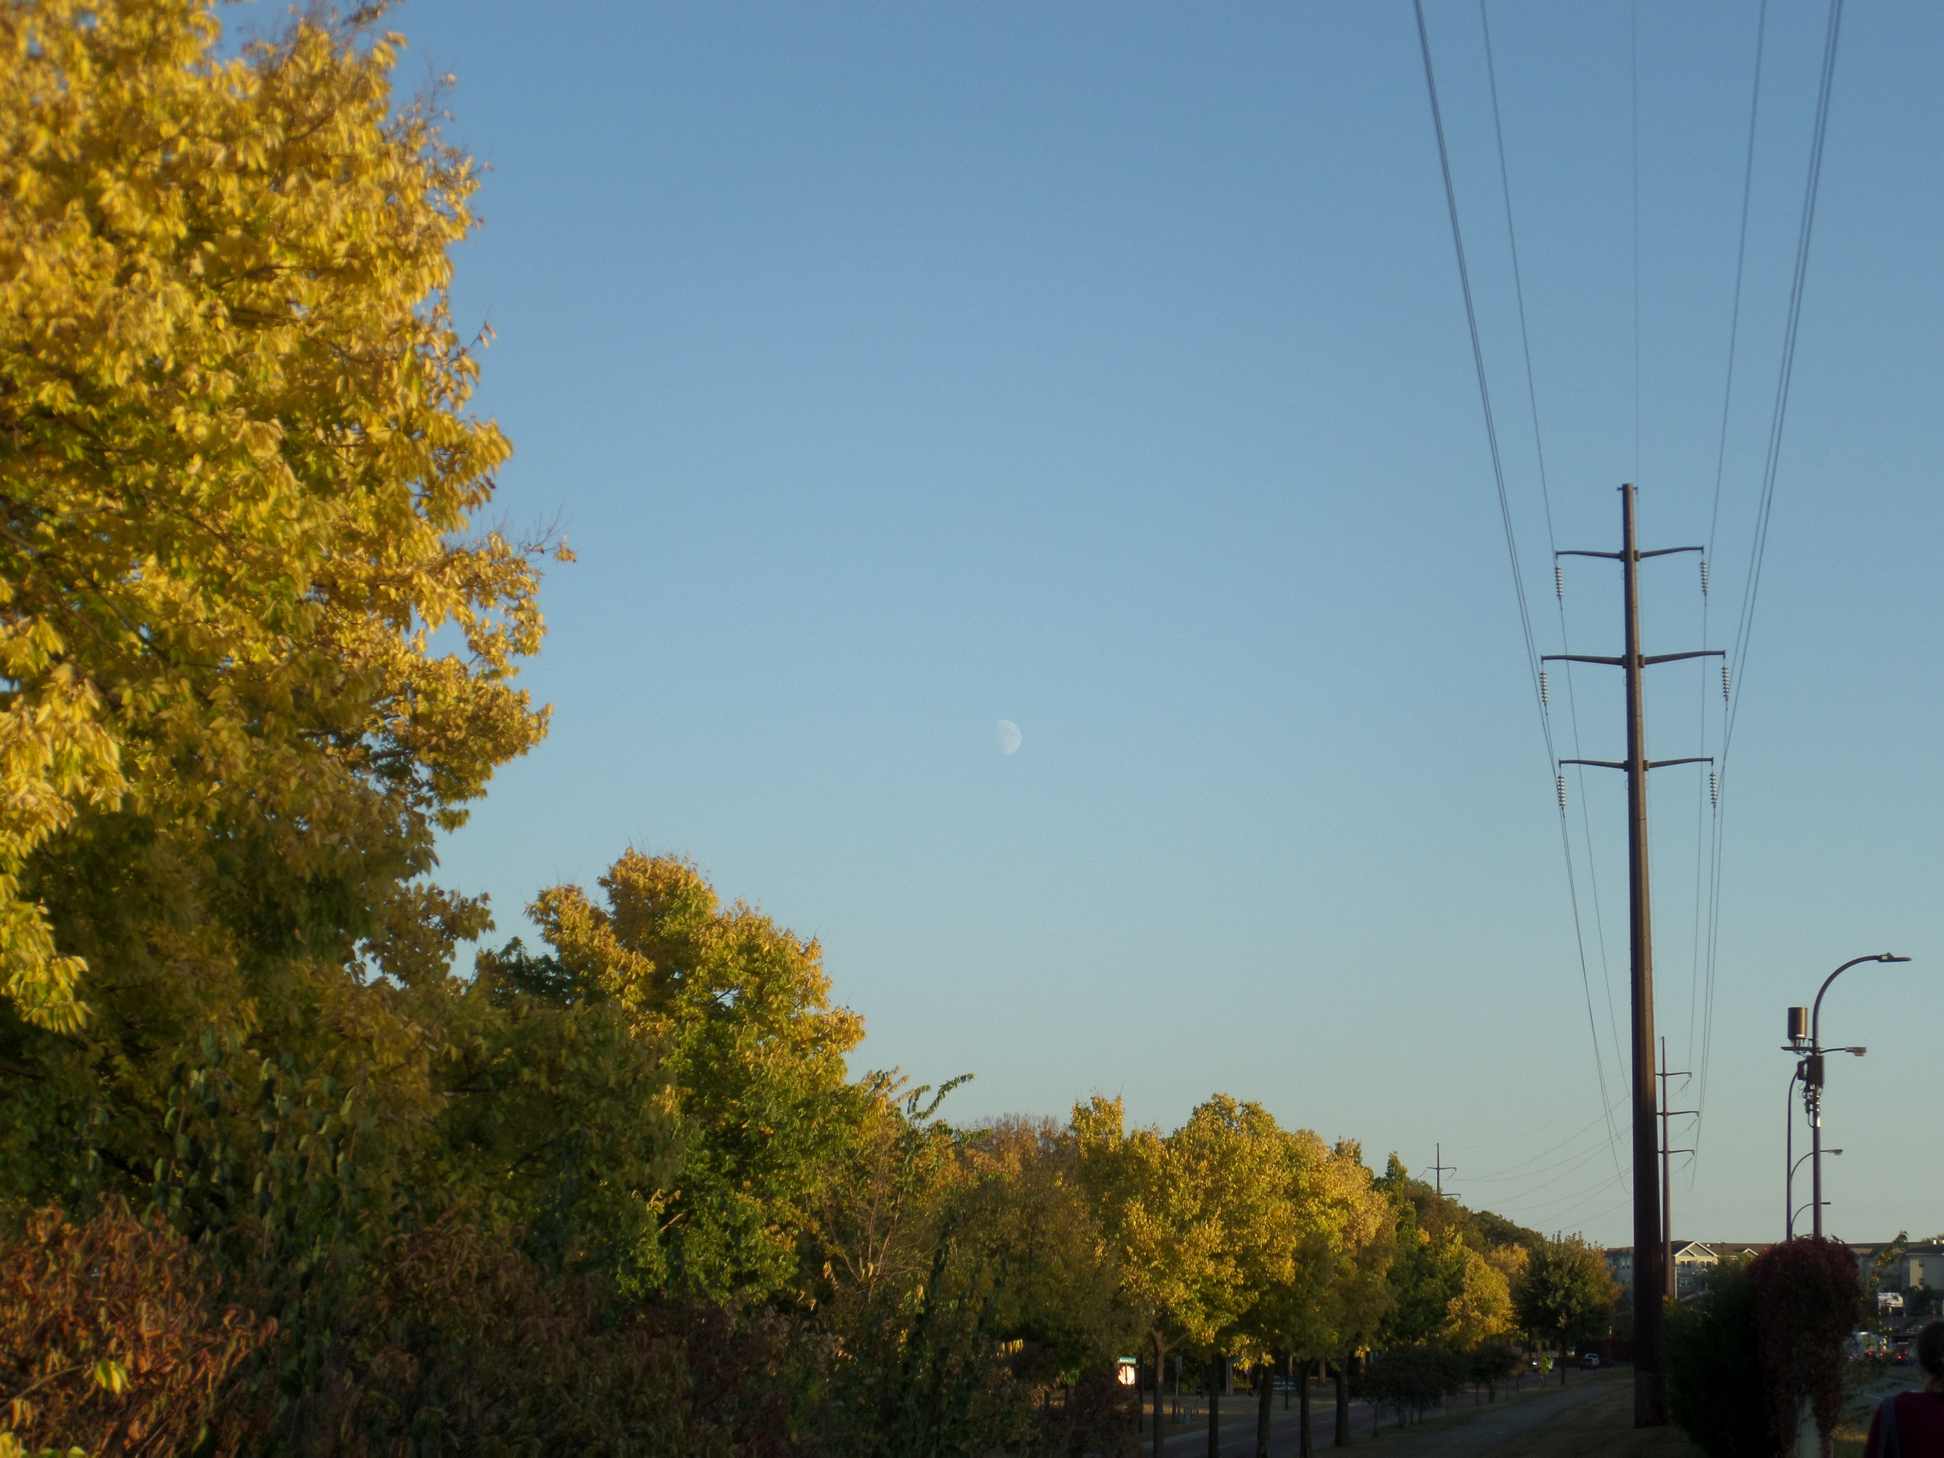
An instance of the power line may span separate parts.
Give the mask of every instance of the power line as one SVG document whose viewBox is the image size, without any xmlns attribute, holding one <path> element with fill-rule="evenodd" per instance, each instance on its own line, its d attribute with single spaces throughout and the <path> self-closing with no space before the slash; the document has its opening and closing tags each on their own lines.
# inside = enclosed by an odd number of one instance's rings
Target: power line
<svg viewBox="0 0 1944 1458">
<path fill-rule="evenodd" d="M 1487 0 L 1478 0 L 1510 256 L 1541 497 L 1549 548 L 1557 559 L 1557 548 L 1531 347 L 1505 147 Z M 1598 884 L 1597 861 L 1593 852 L 1583 767 L 1576 767 L 1589 881 L 1616 1071 L 1622 1066 Z M 1569 837 L 1566 833 L 1562 806 L 1562 833 L 1576 933 L 1585 980 L 1584 951 Z M 1574 758 L 1582 756 L 1575 683 L 1569 663 L 1565 672 Z M 1570 651 L 1570 639 L 1563 602 L 1563 581 L 1556 573 L 1556 596 L 1562 651 Z M 1618 1134 L 1607 1114 L 1610 1137 L 1617 1145 Z"/>
<path fill-rule="evenodd" d="M 1560 1226 L 1577 1223 L 1583 1228 L 1587 1224 L 1624 1207 L 1629 1202 L 1626 1198 L 1591 1212 L 1568 1217 L 1555 1214 L 1550 1218 Z"/>
<path fill-rule="evenodd" d="M 1714 558 L 1738 345 L 1739 319 L 1745 275 L 1746 248 L 1764 54 L 1768 0 L 1762 0 L 1758 11 L 1731 312 L 1721 414 L 1705 562 L 1711 564 Z M 1705 1112 L 1708 1060 L 1716 985 L 1717 906 L 1720 876 L 1721 829 L 1718 798 L 1709 842 L 1708 915 L 1709 932 L 1705 976 L 1706 984 L 1704 1036 L 1698 1104 Z M 1700 751 L 1705 754 L 1709 692 L 1707 676 L 1700 679 Z M 1701 913 L 1701 859 L 1697 856 L 1695 903 L 1697 959 Z M 1707 641 L 1711 601 L 1704 575 L 1702 598 L 1702 641 Z M 1689 1062 L 1694 1062 L 1695 1016 L 1691 984 Z M 1689 1171 L 1697 1167 L 1703 1121 L 1698 1120 L 1695 1128 L 1696 1154 Z M 1699 794 L 1697 788 L 1697 823 L 1700 819 Z"/>
<path fill-rule="evenodd" d="M 1558 1140 L 1515 1164 L 1500 1170 L 1490 1171 L 1474 1178 L 1478 1180 L 1498 1180 L 1523 1177 L 1524 1173 L 1530 1173 L 1528 1166 L 1535 1164 L 1557 1150 L 1576 1141 L 1588 1131 L 1603 1123 L 1616 1105 L 1581 1125 Z"/>
<path fill-rule="evenodd" d="M 1786 323 L 1750 558 L 1731 677 L 1734 689 L 1725 712 L 1720 777 L 1725 791 L 1732 738 L 1739 717 L 1748 651 L 1762 574 L 1799 331 L 1800 312 L 1812 239 L 1835 67 L 1839 51 L 1843 0 L 1830 0 L 1819 89 Z M 1718 947 L 1719 905 L 1720 830 L 1717 826 L 1716 881 L 1711 942 Z M 1711 1028 L 1711 1017 L 1704 1026 L 1702 1095 L 1705 1100 Z"/>
<path fill-rule="evenodd" d="M 1527 1212 L 1542 1212 L 1561 1207 L 1570 1207 L 1574 1204 L 1603 1194 L 1608 1190 L 1621 1186 L 1624 1182 L 1619 1175 L 1604 1177 L 1599 1183 L 1573 1192 L 1533 1203 L 1525 1207 Z M 1507 1212 L 1518 1207 L 1516 1202 L 1506 1201 L 1501 1203 Z"/>
<path fill-rule="evenodd" d="M 1532 1171 L 1521 1177 L 1512 1177 L 1496 1183 L 1515 1183 L 1522 1179 L 1526 1182 L 1512 1192 L 1495 1194 L 1491 1198 L 1500 1203 L 1517 1203 L 1527 1200 L 1569 1178 L 1576 1176 L 1605 1151 L 1596 1144 L 1564 1161 Z M 1474 1180 L 1471 1184 L 1480 1185 L 1488 1182 Z"/>
<path fill-rule="evenodd" d="M 1737 658 L 1732 681 L 1738 686 L 1743 684 L 1765 553 L 1799 331 L 1799 320 L 1813 231 L 1834 69 L 1838 51 L 1843 0 L 1831 0 L 1814 132 L 1773 413 L 1765 460 L 1761 497 L 1737 641 Z M 1726 718 L 1723 746 L 1724 767 L 1739 714 L 1741 694 L 1733 695 Z"/>
<path fill-rule="evenodd" d="M 1497 433 L 1462 234 L 1422 0 L 1413 0 L 1428 96 L 1438 148 L 1439 159 L 1501 519 L 1530 676 L 1547 755 L 1549 776 L 1555 773 L 1558 760 L 1539 676 L 1539 662 L 1505 483 L 1503 461 Z M 1586 972 L 1575 891 L 1574 912 L 1589 1025 L 1593 1039 L 1602 1110 L 1610 1105 Z M 1569 886 L 1573 881 L 1569 849 L 1567 859 Z M 1619 1178 L 1617 1149 L 1613 1154 Z"/>
</svg>

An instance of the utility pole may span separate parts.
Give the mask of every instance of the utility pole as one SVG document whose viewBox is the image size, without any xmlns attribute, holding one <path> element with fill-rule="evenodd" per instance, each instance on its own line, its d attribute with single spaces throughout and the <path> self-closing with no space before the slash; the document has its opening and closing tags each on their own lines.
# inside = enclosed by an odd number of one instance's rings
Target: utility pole
<svg viewBox="0 0 1944 1458">
<path fill-rule="evenodd" d="M 1436 1153 L 1434 1157 L 1437 1162 L 1432 1166 L 1436 1182 L 1437 1192 L 1442 1199 L 1442 1172 L 1456 1172 L 1457 1166 L 1442 1166 L 1441 1143 L 1435 1144 Z"/>
<path fill-rule="evenodd" d="M 1617 559 L 1623 568 L 1624 656 L 1544 655 L 1541 660 L 1597 663 L 1624 669 L 1627 709 L 1627 758 L 1624 762 L 1570 759 L 1559 762 L 1623 770 L 1627 775 L 1631 954 L 1635 1353 L 1634 1426 L 1663 1426 L 1667 1420 L 1664 1350 L 1663 1271 L 1656 1115 L 1655 1063 L 1646 778 L 1648 770 L 1671 765 L 1710 762 L 1705 756 L 1653 761 L 1646 759 L 1641 671 L 1649 665 L 1721 654 L 1718 649 L 1643 656 L 1639 642 L 1638 567 L 1643 560 L 1682 552 L 1702 552 L 1699 546 L 1642 550 L 1637 548 L 1634 485 L 1622 485 L 1622 546 L 1618 552 L 1562 551 L 1556 555 Z"/>
<path fill-rule="evenodd" d="M 1669 1123 L 1672 1117 L 1692 1115 L 1699 1111 L 1672 1110 L 1668 1108 L 1668 1080 L 1674 1077 L 1689 1077 L 1689 1071 L 1667 1071 L 1666 1041 L 1664 1035 L 1660 1040 L 1660 1070 L 1656 1075 L 1660 1082 L 1660 1136 L 1662 1215 L 1662 1238 L 1664 1289 L 1667 1300 L 1677 1299 L 1678 1292 L 1671 1240 L 1671 1181 L 1668 1157 L 1673 1153 L 1694 1153 L 1692 1149 L 1671 1150 Z"/>
</svg>

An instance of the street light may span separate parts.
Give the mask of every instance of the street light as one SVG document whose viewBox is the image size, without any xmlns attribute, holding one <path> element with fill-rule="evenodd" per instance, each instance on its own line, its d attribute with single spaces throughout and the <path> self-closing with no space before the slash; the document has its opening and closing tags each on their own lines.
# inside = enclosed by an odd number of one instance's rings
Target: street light
<svg viewBox="0 0 1944 1458">
<path fill-rule="evenodd" d="M 1793 1118 L 1792 1111 L 1795 1083 L 1806 1078 L 1809 1067 L 1809 1058 L 1801 1057 L 1791 1075 L 1785 1095 L 1785 1239 L 1793 1239 L 1793 1220 L 1800 1210 L 1809 1206 L 1795 1207 L 1792 1197 L 1793 1175 L 1801 1163 L 1811 1158 L 1811 1153 L 1798 1158 L 1793 1155 Z M 1790 1011 L 1790 1034 L 1793 1046 L 1784 1046 L 1782 1051 L 1800 1053 L 1808 1024 L 1808 1008 L 1792 1007 Z M 1860 1057 L 1866 1055 L 1867 1049 L 1861 1045 L 1821 1050 L 1823 1054 L 1841 1052 Z M 1812 1089 L 1804 1082 L 1804 1104 L 1806 1114 L 1810 1108 Z"/>
<path fill-rule="evenodd" d="M 1793 1239 L 1793 1219 L 1806 1206 L 1794 1207 L 1790 1211 L 1785 1229 L 1785 1238 Z M 1795 1170 L 1804 1162 L 1812 1157 L 1808 1153 L 1796 1159 L 1790 1169 L 1786 1190 L 1792 1191 L 1792 1181 Z M 1824 1152 L 1832 1156 L 1841 1156 L 1844 1151 L 1839 1147 Z M 1792 1201 L 1792 1193 L 1788 1196 Z"/>
<path fill-rule="evenodd" d="M 1820 1006 L 1824 995 L 1836 978 L 1851 967 L 1865 962 L 1894 963 L 1908 962 L 1910 957 L 1887 953 L 1856 957 L 1840 965 L 1825 978 L 1813 1002 L 1810 1023 L 1810 1044 L 1805 1075 L 1805 1106 L 1810 1116 L 1812 1145 L 1811 1155 L 1812 1181 L 1813 1233 L 1819 1239 L 1823 1232 L 1823 1206 L 1821 1171 L 1820 1111 L 1824 1050 L 1820 1044 L 1819 1027 Z M 1862 1055 L 1863 1049 L 1840 1049 Z"/>
</svg>

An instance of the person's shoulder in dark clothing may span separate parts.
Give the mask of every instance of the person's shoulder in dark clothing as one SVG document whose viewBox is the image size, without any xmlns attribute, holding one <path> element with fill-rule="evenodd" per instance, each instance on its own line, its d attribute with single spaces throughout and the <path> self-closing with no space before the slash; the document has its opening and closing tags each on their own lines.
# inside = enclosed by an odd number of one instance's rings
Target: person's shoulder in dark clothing
<svg viewBox="0 0 1944 1458">
<path fill-rule="evenodd" d="M 1873 1419 L 1865 1451 L 1865 1458 L 1944 1458 L 1944 1393 L 1928 1391 L 1897 1393 L 1880 1404 Z"/>
</svg>

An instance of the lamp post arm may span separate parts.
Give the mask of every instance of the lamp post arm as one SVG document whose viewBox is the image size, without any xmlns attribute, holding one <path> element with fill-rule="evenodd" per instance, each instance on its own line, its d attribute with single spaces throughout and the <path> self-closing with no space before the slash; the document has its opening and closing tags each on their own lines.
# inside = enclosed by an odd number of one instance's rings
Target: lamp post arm
<svg viewBox="0 0 1944 1458">
<path fill-rule="evenodd" d="M 1820 1005 L 1824 995 L 1833 981 L 1842 973 L 1851 967 L 1866 962 L 1883 960 L 1883 954 L 1872 954 L 1854 958 L 1840 965 L 1825 978 L 1815 997 L 1812 1008 L 1811 1031 L 1811 1045 L 1816 1051 L 1820 1051 L 1819 1032 Z"/>
</svg>

